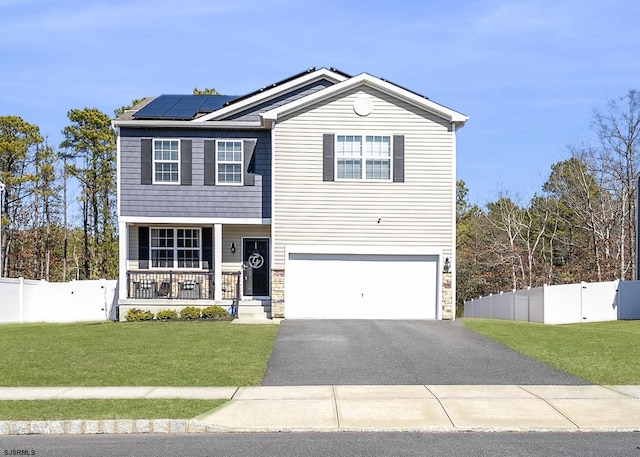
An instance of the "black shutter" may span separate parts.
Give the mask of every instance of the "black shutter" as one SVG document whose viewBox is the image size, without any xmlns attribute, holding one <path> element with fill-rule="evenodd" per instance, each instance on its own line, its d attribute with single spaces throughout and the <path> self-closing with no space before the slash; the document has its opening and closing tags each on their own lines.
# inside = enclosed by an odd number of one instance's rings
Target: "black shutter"
<svg viewBox="0 0 640 457">
<path fill-rule="evenodd" d="M 404 135 L 393 135 L 393 182 L 404 182 Z"/>
<path fill-rule="evenodd" d="M 180 157 L 181 167 L 181 185 L 185 185 L 188 186 L 192 185 L 192 140 L 181 140 L 181 153 Z"/>
<path fill-rule="evenodd" d="M 141 142 L 141 185 L 148 185 L 152 184 L 152 172 L 153 174 L 152 166 L 153 168 L 152 159 L 152 139 L 142 139 Z"/>
<path fill-rule="evenodd" d="M 202 227 L 202 254 L 203 268 L 209 270 L 214 270 L 213 259 L 213 231 L 211 227 Z"/>
<path fill-rule="evenodd" d="M 255 167 L 254 152 L 257 140 L 243 140 L 244 156 L 244 162 L 243 166 L 244 170 L 244 186 L 255 186 Z"/>
<path fill-rule="evenodd" d="M 334 152 L 335 134 L 323 134 L 323 181 L 335 181 L 334 172 Z"/>
<path fill-rule="evenodd" d="M 138 251 L 139 269 L 149 269 L 149 227 L 138 227 Z"/>
<path fill-rule="evenodd" d="M 204 184 L 210 186 L 215 185 L 216 179 L 215 172 L 216 174 L 215 165 L 215 140 L 204 140 Z"/>
</svg>

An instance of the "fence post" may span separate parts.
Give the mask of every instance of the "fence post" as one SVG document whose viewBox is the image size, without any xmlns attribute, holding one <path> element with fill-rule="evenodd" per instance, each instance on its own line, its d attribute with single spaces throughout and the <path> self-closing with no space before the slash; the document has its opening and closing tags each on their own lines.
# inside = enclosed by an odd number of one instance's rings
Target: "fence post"
<svg viewBox="0 0 640 457">
<path fill-rule="evenodd" d="M 170 299 L 174 298 L 173 295 L 173 272 L 174 271 L 170 270 L 169 275 L 169 297 Z"/>
<path fill-rule="evenodd" d="M 236 312 L 235 318 L 238 318 L 239 314 L 239 305 L 241 297 L 241 289 L 240 291 L 241 285 L 241 279 L 242 273 L 240 270 L 237 274 L 236 295 L 236 301 L 235 314 Z"/>
<path fill-rule="evenodd" d="M 24 323 L 24 304 L 25 306 L 24 299 L 25 301 L 24 292 L 24 286 L 25 286 L 23 277 L 19 277 L 19 284 L 18 303 L 19 309 L 20 323 Z"/>
</svg>

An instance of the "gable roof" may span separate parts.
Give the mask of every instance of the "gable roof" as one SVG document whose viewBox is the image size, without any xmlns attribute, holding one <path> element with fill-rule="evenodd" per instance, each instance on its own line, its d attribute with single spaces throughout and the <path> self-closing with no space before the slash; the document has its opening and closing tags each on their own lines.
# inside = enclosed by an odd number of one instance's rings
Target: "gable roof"
<svg viewBox="0 0 640 457">
<path fill-rule="evenodd" d="M 315 68 L 311 68 L 306 71 L 265 87 L 239 98 L 221 109 L 204 116 L 195 119 L 195 122 L 204 122 L 218 119 L 222 119 L 231 115 L 276 98 L 286 93 L 319 80 L 325 79 L 335 83 L 341 82 L 347 80 L 350 76 L 333 68 L 329 69 L 323 68 L 316 70 Z"/>
<path fill-rule="evenodd" d="M 268 128 L 284 116 L 331 97 L 363 85 L 376 89 L 438 116 L 452 123 L 459 129 L 468 120 L 467 116 L 437 103 L 415 92 L 398 85 L 365 73 L 352 77 L 334 68 L 310 69 L 242 96 L 200 95 L 162 95 L 154 99 L 147 99 L 141 104 L 126 112 L 113 121 L 114 126 L 147 126 L 151 124 L 158 126 L 204 128 L 216 126 L 222 128 Z M 329 82 L 329 86 L 295 100 L 284 103 L 275 103 L 273 108 L 261 112 L 264 106 L 309 85 L 321 81 Z M 254 108 L 260 116 L 260 120 L 233 120 L 232 116 Z"/>
<path fill-rule="evenodd" d="M 311 73 L 317 72 L 315 66 L 308 69 L 295 75 L 289 77 L 282 80 L 263 87 L 248 94 L 246 94 L 237 98 L 231 102 L 228 102 L 227 105 L 245 100 L 262 93 L 270 89 L 282 86 L 292 81 L 298 80 L 300 78 Z M 349 78 L 352 76 L 331 67 L 328 71 L 344 76 L 345 78 Z"/>
<path fill-rule="evenodd" d="M 269 126 L 284 116 L 295 112 L 329 97 L 343 93 L 351 89 L 364 85 L 381 91 L 441 117 L 456 125 L 456 128 L 461 128 L 468 119 L 468 116 L 436 103 L 421 95 L 385 80 L 373 76 L 365 73 L 359 75 L 343 81 L 315 93 L 268 111 L 262 114 L 263 124 Z"/>
</svg>

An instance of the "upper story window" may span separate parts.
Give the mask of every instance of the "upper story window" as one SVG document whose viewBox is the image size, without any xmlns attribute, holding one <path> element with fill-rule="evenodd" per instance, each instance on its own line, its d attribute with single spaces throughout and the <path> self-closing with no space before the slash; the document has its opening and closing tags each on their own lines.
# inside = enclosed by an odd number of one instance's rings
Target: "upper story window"
<svg viewBox="0 0 640 457">
<path fill-rule="evenodd" d="M 366 136 L 366 144 L 365 157 L 366 163 L 366 179 L 387 180 L 391 179 L 391 138 L 388 136 Z"/>
<path fill-rule="evenodd" d="M 216 151 L 217 183 L 222 184 L 230 184 L 243 185 L 243 140 L 218 140 L 216 143 Z"/>
<path fill-rule="evenodd" d="M 163 140 L 153 140 L 153 157 L 154 183 L 172 183 L 179 184 L 180 168 L 179 140 Z"/>
<path fill-rule="evenodd" d="M 336 142 L 336 158 L 337 180 L 383 180 L 387 181 L 391 179 L 391 136 L 357 135 L 337 135 Z"/>
<path fill-rule="evenodd" d="M 200 268 L 201 250 L 201 246 L 200 229 L 182 228 L 151 228 L 150 233 L 151 268 L 178 268 L 189 269 Z"/>
</svg>

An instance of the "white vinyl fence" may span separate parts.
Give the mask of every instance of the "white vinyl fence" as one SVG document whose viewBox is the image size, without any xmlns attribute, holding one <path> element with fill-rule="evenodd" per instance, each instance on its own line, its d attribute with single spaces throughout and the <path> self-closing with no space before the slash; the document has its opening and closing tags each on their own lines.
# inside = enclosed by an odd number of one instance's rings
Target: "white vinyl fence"
<svg viewBox="0 0 640 457">
<path fill-rule="evenodd" d="M 464 316 L 471 318 L 485 318 L 534 322 L 549 324 L 562 324 L 630 319 L 640 319 L 640 281 L 617 281 L 546 286 L 496 294 L 465 302 Z"/>
<path fill-rule="evenodd" d="M 117 280 L 101 280 L 73 281 L 65 283 L 54 283 L 41 280 L 26 280 L 22 278 L 0 278 L 0 323 L 51 322 L 67 322 L 115 320 L 117 293 L 116 295 Z"/>
</svg>

